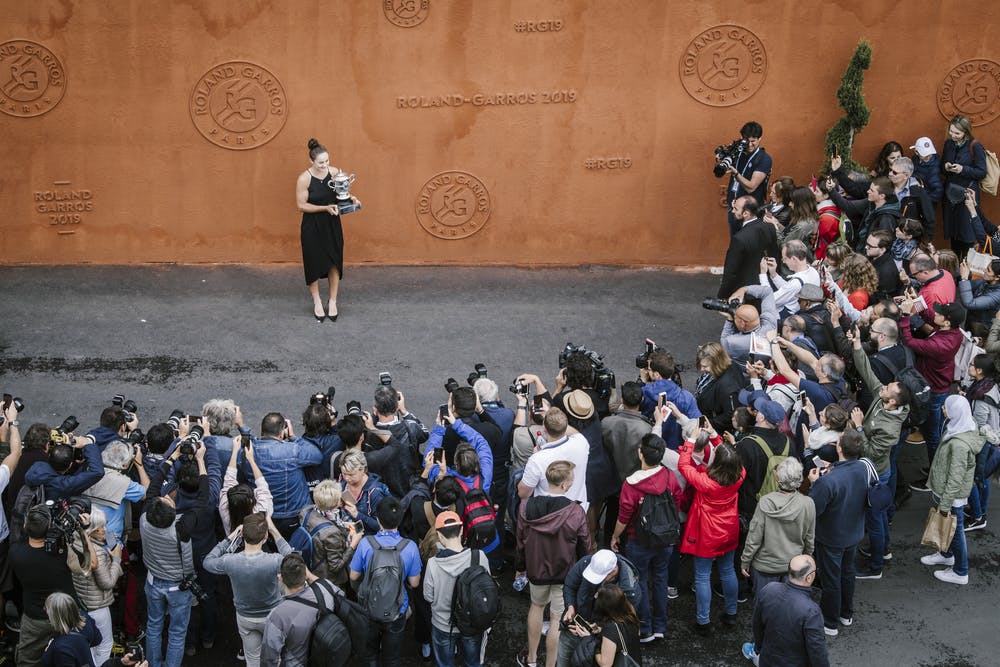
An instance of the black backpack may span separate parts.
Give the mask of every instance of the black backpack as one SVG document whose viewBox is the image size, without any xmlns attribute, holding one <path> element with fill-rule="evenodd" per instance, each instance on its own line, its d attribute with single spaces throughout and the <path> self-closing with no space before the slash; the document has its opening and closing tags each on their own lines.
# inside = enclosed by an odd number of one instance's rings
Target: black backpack
<svg viewBox="0 0 1000 667">
<path fill-rule="evenodd" d="M 464 481 L 456 477 L 459 484 L 465 494 L 458 504 L 463 525 L 463 546 L 473 549 L 482 549 L 493 543 L 497 536 L 496 516 L 492 501 L 482 488 L 481 478 L 477 475 L 471 487 L 466 485 Z"/>
<path fill-rule="evenodd" d="M 27 537 L 24 528 L 24 521 L 29 510 L 39 504 L 44 505 L 46 501 L 44 485 L 34 487 L 24 484 L 19 490 L 11 510 L 11 515 L 9 523 L 10 543 L 27 542 Z"/>
<path fill-rule="evenodd" d="M 928 418 L 930 409 L 931 390 L 926 380 L 914 366 L 914 358 L 912 350 L 904 346 L 904 352 L 906 356 L 906 362 L 904 368 L 900 369 L 887 357 L 876 354 L 872 356 L 885 366 L 893 375 L 894 380 L 903 384 L 911 391 L 910 412 L 903 426 L 914 427 L 920 426 Z"/>
<path fill-rule="evenodd" d="M 676 544 L 680 538 L 681 528 L 680 516 L 671 492 L 667 489 L 664 493 L 658 495 L 646 494 L 640 501 L 639 509 L 635 527 L 637 540 L 640 545 L 649 548 L 662 548 Z"/>
<path fill-rule="evenodd" d="M 411 541 L 403 537 L 395 546 L 383 546 L 372 536 L 366 536 L 366 540 L 372 549 L 372 554 L 365 571 L 358 593 L 358 597 L 364 609 L 372 620 L 386 623 L 394 621 L 399 617 L 405 598 L 404 569 L 401 555 L 403 548 Z"/>
<path fill-rule="evenodd" d="M 321 591 L 321 587 L 326 589 L 334 598 L 336 607 L 336 594 L 322 579 L 309 585 L 316 598 L 316 602 L 296 597 L 290 599 L 303 605 L 317 609 L 317 619 L 310 634 L 308 667 L 342 667 L 347 664 L 352 652 L 352 638 L 342 619 L 327 606 L 326 600 Z"/>
<path fill-rule="evenodd" d="M 451 608 L 451 624 L 464 636 L 478 635 L 490 628 L 500 612 L 500 597 L 499 588 L 496 582 L 486 569 L 479 564 L 480 553 L 479 549 L 472 549 L 470 566 L 456 578 Z"/>
</svg>

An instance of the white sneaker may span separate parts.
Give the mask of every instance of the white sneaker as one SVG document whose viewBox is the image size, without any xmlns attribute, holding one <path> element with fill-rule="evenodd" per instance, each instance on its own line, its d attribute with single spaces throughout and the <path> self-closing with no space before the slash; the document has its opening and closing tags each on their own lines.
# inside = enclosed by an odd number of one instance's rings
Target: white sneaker
<svg viewBox="0 0 1000 667">
<path fill-rule="evenodd" d="M 838 636 L 839 632 L 838 628 L 831 628 L 824 625 L 824 631 L 827 636 L 833 637 Z"/>
<path fill-rule="evenodd" d="M 954 563 L 954 557 L 946 557 L 939 552 L 934 552 L 934 553 L 923 556 L 920 560 L 922 564 L 930 566 L 937 565 L 945 565 L 952 566 Z"/>
<path fill-rule="evenodd" d="M 853 618 L 851 617 L 852 618 L 839 617 L 839 621 L 841 625 L 846 626 L 851 626 L 853 623 Z"/>
<path fill-rule="evenodd" d="M 949 569 L 939 570 L 934 572 L 934 576 L 938 579 L 944 582 L 960 585 L 966 585 L 969 579 L 968 575 L 957 575 L 952 569 L 948 568 Z"/>
<path fill-rule="evenodd" d="M 679 595 L 678 589 L 676 587 L 672 587 L 668 586 L 667 595 L 668 599 L 676 599 Z"/>
</svg>

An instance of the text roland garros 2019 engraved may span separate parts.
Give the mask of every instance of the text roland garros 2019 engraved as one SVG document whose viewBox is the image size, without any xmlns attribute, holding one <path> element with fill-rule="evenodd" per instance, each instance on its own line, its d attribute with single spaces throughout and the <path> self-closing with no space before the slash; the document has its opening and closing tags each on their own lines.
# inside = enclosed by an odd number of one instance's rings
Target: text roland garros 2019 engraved
<svg viewBox="0 0 1000 667">
<path fill-rule="evenodd" d="M 706 105 L 719 107 L 735 105 L 748 99 L 763 85 L 767 69 L 767 58 L 763 45 L 758 37 L 745 28 L 735 25 L 718 25 L 705 30 L 693 39 L 686 48 L 680 60 L 680 74 L 683 86 L 690 96 Z"/>
<path fill-rule="evenodd" d="M 424 184 L 417 195 L 415 208 L 418 221 L 427 232 L 441 239 L 458 239 L 467 237 L 482 229 L 490 215 L 492 206 L 490 195 L 483 182 L 472 174 L 457 170 L 449 170 L 435 175 Z"/>
<path fill-rule="evenodd" d="M 0 111 L 15 117 L 32 117 L 42 115 L 56 106 L 65 94 L 67 81 L 64 67 L 58 58 L 45 46 L 29 40 L 12 40 L 0 44 Z"/>
<path fill-rule="evenodd" d="M 553 89 L 509 92 L 476 93 L 471 95 L 457 94 L 397 96 L 395 106 L 399 109 L 411 109 L 445 107 L 461 107 L 465 105 L 476 107 L 501 106 L 511 107 L 541 104 L 560 104 L 575 103 L 579 96 L 575 89 Z"/>
<path fill-rule="evenodd" d="M 194 87 L 190 100 L 190 114 L 196 128 L 210 142 L 226 149 L 239 150 L 251 149 L 262 145 L 274 138 L 283 127 L 287 116 L 287 100 L 284 89 L 277 77 L 263 66 L 245 61 L 229 61 L 213 67 L 200 78 Z"/>
</svg>

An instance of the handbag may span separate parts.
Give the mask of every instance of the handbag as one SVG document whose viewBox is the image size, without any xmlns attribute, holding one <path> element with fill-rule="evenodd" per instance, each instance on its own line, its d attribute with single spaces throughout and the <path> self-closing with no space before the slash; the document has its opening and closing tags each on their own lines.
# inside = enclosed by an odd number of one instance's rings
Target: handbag
<svg viewBox="0 0 1000 667">
<path fill-rule="evenodd" d="M 892 491 L 887 485 L 881 482 L 873 463 L 867 458 L 860 459 L 868 469 L 868 482 L 869 486 L 867 494 L 867 505 L 877 514 L 888 509 L 893 502 L 894 498 Z"/>
<path fill-rule="evenodd" d="M 947 515 L 943 514 L 936 508 L 930 508 L 921 543 L 926 546 L 932 547 L 943 553 L 948 551 L 956 531 L 957 523 L 957 517 L 951 513 Z"/>
<path fill-rule="evenodd" d="M 594 667 L 595 661 L 595 656 L 598 650 L 602 637 L 599 635 L 589 635 L 581 638 L 577 641 L 570 658 L 570 663 L 571 667 Z"/>
<path fill-rule="evenodd" d="M 992 238 L 987 236 L 980 250 L 974 249 L 970 249 L 966 257 L 966 262 L 971 273 L 982 275 L 994 260 L 999 259 L 992 252 Z"/>
<path fill-rule="evenodd" d="M 627 644 L 623 636 L 620 625 L 616 621 L 615 626 L 619 636 L 621 649 L 617 653 L 612 667 L 641 667 L 640 663 L 630 656 L 628 652 Z"/>
</svg>

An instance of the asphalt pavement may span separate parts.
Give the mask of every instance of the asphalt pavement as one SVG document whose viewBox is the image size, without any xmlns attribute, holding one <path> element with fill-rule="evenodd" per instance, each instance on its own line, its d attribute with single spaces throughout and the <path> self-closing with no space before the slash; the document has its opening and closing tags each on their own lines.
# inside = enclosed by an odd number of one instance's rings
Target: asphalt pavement
<svg viewBox="0 0 1000 667">
<path fill-rule="evenodd" d="M 507 386 L 519 372 L 537 372 L 545 381 L 555 376 L 559 352 L 568 341 L 602 353 L 620 383 L 638 375 L 634 361 L 648 336 L 691 368 L 697 345 L 718 338 L 721 317 L 700 308 L 700 300 L 715 293 L 719 278 L 668 271 L 588 267 L 576 269 L 509 269 L 466 267 L 347 267 L 336 323 L 314 321 L 299 266 L 154 266 L 134 267 L 0 267 L 0 391 L 16 394 L 27 403 L 22 421 L 58 424 L 68 413 L 78 416 L 84 430 L 95 427 L 101 409 L 119 392 L 137 401 L 143 426 L 164 420 L 175 407 L 193 414 L 210 397 L 233 397 L 253 424 L 270 410 L 282 411 L 296 423 L 311 393 L 335 385 L 337 408 L 354 398 L 369 406 L 381 371 L 389 371 L 413 412 L 429 423 L 445 395 L 443 384 L 450 375 L 462 382 L 477 361 L 484 363 L 508 400 Z M 1000 568 L 999 522 L 969 535 L 970 584 L 964 588 L 938 582 L 918 558 L 928 551 L 918 544 L 930 498 L 917 493 L 897 514 L 892 529 L 892 557 L 881 580 L 857 583 L 855 623 L 827 641 L 833 665 L 997 665 L 996 590 Z M 644 648 L 644 665 L 744 665 L 738 648 L 748 637 L 752 603 L 739 605 L 739 628 L 701 639 L 687 630 L 694 617 L 691 563 L 684 563 L 679 598 L 670 602 L 668 638 Z M 504 610 L 491 635 L 486 664 L 513 666 L 515 653 L 525 645 L 526 596 L 512 592 L 510 571 L 502 573 Z M 188 665 L 236 665 L 237 640 L 230 601 L 220 603 L 222 630 L 214 647 L 184 662 Z M 926 461 L 922 446 L 907 446 L 900 457 L 904 472 L 912 473 Z M 407 640 L 404 665 L 421 664 L 411 639 Z M 685 386 L 693 387 L 694 373 L 684 373 Z M 721 611 L 720 600 L 714 600 L 713 616 Z"/>
</svg>

